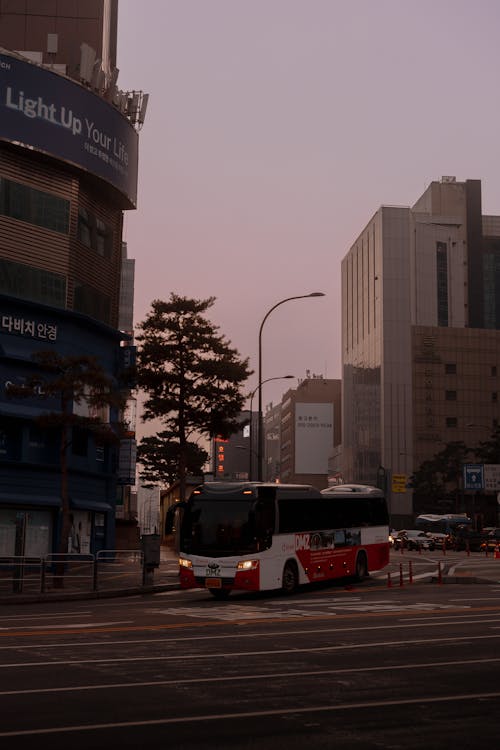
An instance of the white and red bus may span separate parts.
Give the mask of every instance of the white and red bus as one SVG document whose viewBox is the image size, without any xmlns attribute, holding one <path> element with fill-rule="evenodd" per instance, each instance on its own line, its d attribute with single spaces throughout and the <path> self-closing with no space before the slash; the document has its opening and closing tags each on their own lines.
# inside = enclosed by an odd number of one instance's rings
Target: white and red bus
<svg viewBox="0 0 500 750">
<path fill-rule="evenodd" d="M 387 505 L 384 493 L 378 488 L 357 484 L 338 485 L 322 491 L 306 485 L 213 482 L 198 486 L 181 510 L 179 541 L 180 584 L 182 588 L 206 588 L 217 598 L 226 598 L 231 591 L 259 591 L 281 589 L 287 593 L 295 591 L 299 585 L 351 576 L 361 581 L 371 571 L 379 570 L 389 563 L 389 534 Z"/>
</svg>

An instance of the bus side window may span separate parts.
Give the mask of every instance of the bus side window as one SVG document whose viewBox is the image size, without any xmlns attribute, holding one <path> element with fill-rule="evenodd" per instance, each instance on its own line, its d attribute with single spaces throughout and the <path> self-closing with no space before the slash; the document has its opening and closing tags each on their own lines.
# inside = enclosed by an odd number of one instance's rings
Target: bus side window
<svg viewBox="0 0 500 750">
<path fill-rule="evenodd" d="M 274 500 L 269 498 L 258 500 L 255 507 L 256 515 L 256 532 L 259 540 L 265 541 L 269 540 L 275 529 L 275 513 Z"/>
</svg>

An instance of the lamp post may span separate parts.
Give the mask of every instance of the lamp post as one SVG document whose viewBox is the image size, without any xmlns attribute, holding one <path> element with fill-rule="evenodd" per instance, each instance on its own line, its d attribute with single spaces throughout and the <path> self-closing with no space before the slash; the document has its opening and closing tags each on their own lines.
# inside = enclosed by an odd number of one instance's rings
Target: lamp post
<svg viewBox="0 0 500 750">
<path fill-rule="evenodd" d="M 258 481 L 262 481 L 262 465 L 263 447 L 262 402 L 262 332 L 264 325 L 270 314 L 278 307 L 289 301 L 300 299 L 326 296 L 321 292 L 315 292 L 308 294 L 289 297 L 280 301 L 271 307 L 267 312 L 262 321 L 259 329 L 258 344 L 258 384 L 257 388 L 258 392 L 258 444 L 257 457 Z"/>
<path fill-rule="evenodd" d="M 268 378 L 261 382 L 256 387 L 251 393 L 249 397 L 250 401 L 250 423 L 249 446 L 249 481 L 253 480 L 252 479 L 253 469 L 253 461 L 252 459 L 254 452 L 252 449 L 253 429 L 252 426 L 252 415 L 253 399 L 258 390 L 259 391 L 263 384 L 271 381 L 285 379 L 292 379 L 295 377 L 292 375 L 286 375 L 284 376 L 277 376 Z M 260 418 L 260 411 L 259 413 L 259 420 Z"/>
</svg>

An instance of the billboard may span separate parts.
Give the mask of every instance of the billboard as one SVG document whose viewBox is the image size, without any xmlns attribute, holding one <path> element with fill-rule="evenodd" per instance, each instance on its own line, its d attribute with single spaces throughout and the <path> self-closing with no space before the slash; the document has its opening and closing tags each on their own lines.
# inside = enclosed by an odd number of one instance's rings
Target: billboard
<svg viewBox="0 0 500 750">
<path fill-rule="evenodd" d="M 328 459 L 332 455 L 334 442 L 333 423 L 334 408 L 333 403 L 295 403 L 295 474 L 328 474 Z"/>
<path fill-rule="evenodd" d="M 128 207 L 135 207 L 137 195 L 138 144 L 138 134 L 125 116 L 112 105 L 96 94 L 73 81 L 50 70 L 5 54 L 0 54 L 0 139 L 42 152 L 72 164 L 106 181 L 126 197 Z"/>
</svg>

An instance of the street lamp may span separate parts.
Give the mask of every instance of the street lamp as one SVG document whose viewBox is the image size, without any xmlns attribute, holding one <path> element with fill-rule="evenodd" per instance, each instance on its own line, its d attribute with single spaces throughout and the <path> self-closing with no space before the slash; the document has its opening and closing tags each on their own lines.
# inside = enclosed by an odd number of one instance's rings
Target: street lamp
<svg viewBox="0 0 500 750">
<path fill-rule="evenodd" d="M 257 453 L 258 471 L 258 481 L 262 481 L 262 465 L 263 447 L 262 402 L 262 332 L 264 325 L 270 314 L 278 307 L 285 303 L 294 300 L 315 297 L 321 297 L 326 296 L 321 292 L 313 292 L 313 293 L 286 298 L 280 301 L 270 308 L 264 317 L 259 328 L 258 345 L 258 384 L 257 388 L 258 392 L 258 449 Z"/>
<path fill-rule="evenodd" d="M 259 391 L 263 384 L 271 381 L 285 379 L 293 379 L 295 375 L 287 375 L 283 376 L 277 376 L 268 378 L 261 382 L 256 387 L 251 393 L 249 397 L 250 401 L 250 425 L 249 444 L 250 448 L 249 453 L 249 480 L 252 481 L 253 467 L 253 463 L 252 459 L 254 451 L 252 450 L 253 428 L 252 421 L 252 417 L 253 399 L 258 390 Z M 259 421 L 260 419 L 260 411 L 259 413 Z"/>
</svg>

